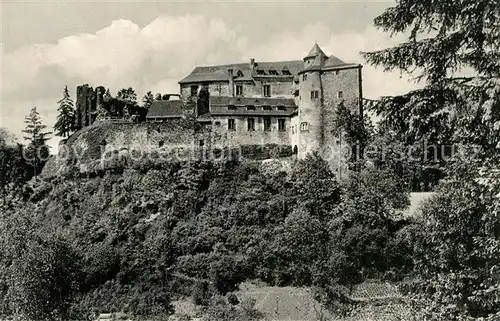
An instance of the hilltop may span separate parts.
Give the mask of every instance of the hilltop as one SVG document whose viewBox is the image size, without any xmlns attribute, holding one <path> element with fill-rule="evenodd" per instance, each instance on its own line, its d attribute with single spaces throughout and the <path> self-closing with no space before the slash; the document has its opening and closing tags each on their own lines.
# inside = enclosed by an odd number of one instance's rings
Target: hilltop
<svg viewBox="0 0 500 321">
<path fill-rule="evenodd" d="M 59 307 L 56 313 L 68 313 L 69 317 L 81 319 L 96 313 L 122 311 L 139 317 L 166 316 L 173 312 L 171 302 L 186 296 L 208 313 L 214 309 L 225 309 L 216 297 L 236 293 L 241 282 L 258 279 L 272 286 L 315 286 L 327 294 L 330 286 L 359 283 L 368 275 L 382 277 L 390 270 L 410 268 L 404 238 L 398 237 L 409 223 L 398 219 L 398 211 L 408 205 L 408 194 L 400 192 L 396 178 L 384 178 L 388 174 L 372 168 L 344 182 L 337 182 L 327 163 L 317 157 L 309 156 L 306 160 L 298 161 L 286 171 L 281 167 L 266 166 L 254 161 L 209 161 L 167 162 L 158 167 L 125 167 L 102 171 L 90 176 L 73 171 L 39 180 L 25 194 L 29 201 L 4 212 L 1 229 L 6 230 L 2 243 L 15 266 L 22 265 L 12 277 L 23 284 L 25 279 L 37 280 L 29 290 L 24 285 L 15 288 L 9 287 L 9 278 L 3 283 L 7 288 L 0 311 L 7 315 L 19 300 L 41 300 L 35 311 L 27 310 L 24 315 L 54 313 L 41 297 L 60 298 L 51 304 Z M 51 262 L 49 271 L 39 270 L 40 262 Z M 50 283 L 41 283 L 40 276 L 58 283 L 55 289 Z"/>
</svg>

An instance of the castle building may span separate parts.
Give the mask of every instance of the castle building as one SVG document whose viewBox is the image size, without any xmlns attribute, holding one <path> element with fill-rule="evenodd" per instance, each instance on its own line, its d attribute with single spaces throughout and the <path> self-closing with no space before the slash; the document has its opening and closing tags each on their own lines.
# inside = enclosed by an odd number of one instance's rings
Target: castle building
<svg viewBox="0 0 500 321">
<path fill-rule="evenodd" d="M 246 63 L 242 63 L 204 67 L 196 67 L 190 74 L 180 81 L 180 100 L 161 99 L 154 102 L 147 116 L 149 121 L 161 121 L 181 117 L 182 106 L 195 105 L 195 114 L 199 123 L 209 127 L 228 145 L 260 145 L 273 144 L 291 147 L 298 157 L 303 157 L 308 153 L 315 151 L 327 159 L 341 148 L 341 129 L 336 125 L 335 111 L 339 104 L 343 104 L 354 112 L 362 114 L 362 68 L 360 64 L 347 63 L 334 56 L 327 56 L 316 43 L 302 60 L 270 62 L 259 62 L 253 59 Z"/>
</svg>

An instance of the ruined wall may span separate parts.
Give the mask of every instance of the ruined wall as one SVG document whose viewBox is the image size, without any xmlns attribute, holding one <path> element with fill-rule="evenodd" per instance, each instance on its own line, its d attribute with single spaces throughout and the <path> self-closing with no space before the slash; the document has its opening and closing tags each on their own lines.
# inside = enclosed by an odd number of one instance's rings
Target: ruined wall
<svg viewBox="0 0 500 321">
<path fill-rule="evenodd" d="M 101 111 L 99 107 L 101 106 L 103 101 L 103 97 L 105 90 L 103 86 L 98 86 L 95 90 L 87 84 L 83 85 L 77 86 L 77 91 L 75 107 L 76 124 L 75 124 L 78 129 L 80 129 L 90 125 L 95 121 Z"/>
</svg>

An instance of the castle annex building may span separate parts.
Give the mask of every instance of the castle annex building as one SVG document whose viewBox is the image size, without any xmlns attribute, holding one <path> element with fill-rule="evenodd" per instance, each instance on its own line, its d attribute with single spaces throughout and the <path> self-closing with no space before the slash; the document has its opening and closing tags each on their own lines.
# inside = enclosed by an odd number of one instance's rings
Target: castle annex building
<svg viewBox="0 0 500 321">
<path fill-rule="evenodd" d="M 310 152 L 317 151 L 322 154 L 330 152 L 339 146 L 340 132 L 335 124 L 335 109 L 342 103 L 353 111 L 362 113 L 362 68 L 360 64 L 347 63 L 334 56 L 327 56 L 316 43 L 303 60 L 270 62 L 260 62 L 252 59 L 247 63 L 243 63 L 204 67 L 197 67 L 187 76 L 179 82 L 181 101 L 155 101 L 148 112 L 147 119 L 157 121 L 180 117 L 183 105 L 196 101 L 196 116 L 199 122 L 211 126 L 213 131 L 221 133 L 229 145 L 248 145 L 269 144 L 288 145 L 301 157 Z"/>
</svg>

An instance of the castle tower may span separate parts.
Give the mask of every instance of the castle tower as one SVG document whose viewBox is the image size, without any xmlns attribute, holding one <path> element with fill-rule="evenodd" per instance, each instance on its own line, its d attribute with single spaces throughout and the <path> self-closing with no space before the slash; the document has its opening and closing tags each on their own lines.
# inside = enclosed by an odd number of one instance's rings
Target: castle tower
<svg viewBox="0 0 500 321">
<path fill-rule="evenodd" d="M 323 145 L 324 136 L 323 133 L 323 87 L 321 75 L 321 70 L 327 57 L 316 43 L 304 59 L 304 69 L 299 72 L 300 90 L 299 113 L 298 115 L 299 119 L 298 123 L 299 139 L 298 154 L 299 158 L 303 157 L 308 153 L 315 151 L 319 151 Z"/>
<path fill-rule="evenodd" d="M 316 151 L 335 168 L 340 171 L 345 166 L 344 161 L 346 154 L 346 145 L 343 141 L 343 129 L 338 127 L 336 116 L 338 108 L 342 104 L 354 113 L 362 114 L 362 88 L 361 65 L 357 64 L 346 63 L 334 56 L 327 56 L 316 43 L 304 59 L 304 68 L 299 72 L 300 90 L 298 121 L 298 157 L 303 158 L 306 154 Z"/>
</svg>

